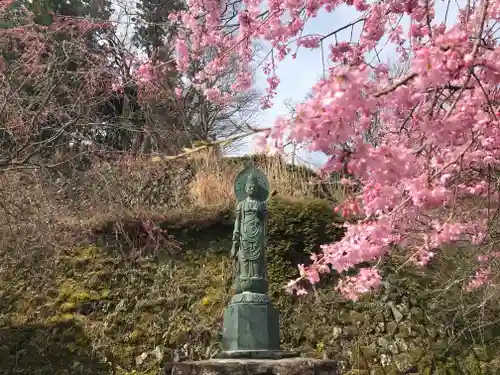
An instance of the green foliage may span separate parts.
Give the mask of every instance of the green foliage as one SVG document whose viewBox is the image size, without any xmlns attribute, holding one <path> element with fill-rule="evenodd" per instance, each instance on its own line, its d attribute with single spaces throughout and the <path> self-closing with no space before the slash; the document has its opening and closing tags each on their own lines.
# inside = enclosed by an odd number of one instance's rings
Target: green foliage
<svg viewBox="0 0 500 375">
<path fill-rule="evenodd" d="M 340 218 L 334 214 L 332 207 L 324 201 L 318 199 L 304 200 L 293 200 L 277 196 L 269 200 L 269 211 L 270 215 L 269 226 L 268 263 L 269 278 L 274 282 L 276 287 L 270 290 L 280 295 L 279 291 L 285 282 L 298 276 L 297 264 L 310 262 L 310 254 L 319 250 L 320 245 L 338 240 L 342 234 L 342 230 L 333 225 L 340 223 Z"/>
<path fill-rule="evenodd" d="M 164 44 L 164 39 L 171 31 L 171 26 L 168 19 L 168 15 L 174 11 L 181 9 L 182 3 L 178 1 L 144 0 L 139 0 L 136 5 L 137 9 L 138 17 L 141 21 L 135 28 L 135 33 L 132 39 L 135 46 L 143 49 L 150 56 L 160 47 Z"/>
</svg>

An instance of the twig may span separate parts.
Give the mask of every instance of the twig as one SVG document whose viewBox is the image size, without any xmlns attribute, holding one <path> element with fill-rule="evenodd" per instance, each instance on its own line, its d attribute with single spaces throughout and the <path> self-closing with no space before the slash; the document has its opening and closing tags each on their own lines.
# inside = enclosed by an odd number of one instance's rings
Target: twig
<svg viewBox="0 0 500 375">
<path fill-rule="evenodd" d="M 410 81 L 417 76 L 417 73 L 412 73 L 390 86 L 385 89 L 384 89 L 372 95 L 376 98 L 383 96 L 393 91 L 400 86 L 404 85 Z"/>
<path fill-rule="evenodd" d="M 207 142 L 197 147 L 190 149 L 185 148 L 185 152 L 173 156 L 169 156 L 157 155 L 161 160 L 168 161 L 177 160 L 186 157 L 194 153 L 219 145 L 229 144 L 233 142 L 247 137 L 254 134 L 262 132 L 269 131 L 271 128 L 254 129 L 247 125 L 247 127 L 253 130 L 253 133 L 246 133 L 237 135 L 224 139 L 212 142 Z"/>
</svg>

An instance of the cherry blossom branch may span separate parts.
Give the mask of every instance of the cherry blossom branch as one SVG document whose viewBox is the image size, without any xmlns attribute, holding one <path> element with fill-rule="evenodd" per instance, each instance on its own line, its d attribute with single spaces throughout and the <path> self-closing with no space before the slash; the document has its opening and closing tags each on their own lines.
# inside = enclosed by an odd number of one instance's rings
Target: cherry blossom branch
<svg viewBox="0 0 500 375">
<path fill-rule="evenodd" d="M 328 38 L 341 32 L 342 31 L 354 26 L 357 24 L 366 20 L 366 18 L 360 18 L 347 24 L 323 36 L 319 39 L 319 42 L 321 42 Z"/>
<path fill-rule="evenodd" d="M 157 159 L 167 161 L 177 160 L 188 156 L 192 154 L 218 146 L 230 144 L 234 142 L 245 138 L 249 136 L 257 134 L 263 132 L 268 132 L 272 129 L 268 128 L 263 128 L 255 129 L 249 126 L 247 127 L 253 131 L 251 133 L 247 133 L 235 135 L 227 138 L 211 142 L 197 142 L 199 145 L 192 148 L 185 148 L 185 152 L 172 156 L 158 155 L 153 158 Z"/>
<path fill-rule="evenodd" d="M 417 77 L 418 73 L 411 73 L 387 88 L 373 94 L 374 97 L 377 98 L 388 94 L 392 92 L 397 89 L 397 88 L 406 84 L 416 77 Z"/>
<path fill-rule="evenodd" d="M 482 0 L 480 7 L 481 12 L 476 37 L 471 54 L 471 60 L 473 61 L 476 59 L 479 48 L 481 37 L 483 33 L 487 12 L 488 6 L 488 0 Z M 462 89 L 458 93 L 455 99 L 450 108 L 444 117 L 444 120 L 448 118 L 455 108 L 470 80 L 473 72 L 474 67 L 473 65 L 470 69 Z"/>
</svg>

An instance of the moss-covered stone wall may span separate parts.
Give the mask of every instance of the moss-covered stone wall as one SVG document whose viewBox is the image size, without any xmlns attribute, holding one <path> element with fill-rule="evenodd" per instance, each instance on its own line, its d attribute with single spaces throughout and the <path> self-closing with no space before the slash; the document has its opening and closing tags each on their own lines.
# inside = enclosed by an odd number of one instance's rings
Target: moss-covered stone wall
<svg viewBox="0 0 500 375">
<path fill-rule="evenodd" d="M 231 269 L 228 258 L 232 227 L 231 212 L 197 211 L 170 218 L 167 213 L 155 219 L 155 231 L 145 227 L 144 221 L 130 218 L 102 223 L 77 246 L 51 253 L 51 257 L 43 257 L 44 248 L 33 248 L 33 263 L 25 262 L 15 264 L 5 251 L 0 254 L 3 266 L 0 282 L 0 374 L 156 374 L 165 360 L 204 359 L 217 351 L 223 310 L 231 296 Z M 343 300 L 333 289 L 336 274 L 324 281 L 320 288 L 301 298 L 285 295 L 282 286 L 287 280 L 297 276 L 296 263 L 308 261 L 308 255 L 322 244 L 339 238 L 343 234 L 338 226 L 340 222 L 329 205 L 321 200 L 296 200 L 274 197 L 270 202 L 269 243 L 268 256 L 272 298 L 281 311 L 283 348 L 300 349 L 304 355 L 333 358 L 339 361 L 345 375 L 392 375 L 405 373 L 490 375 L 499 374 L 493 338 L 486 344 L 453 331 L 448 315 L 438 314 L 431 308 L 428 276 L 421 273 L 398 273 L 399 265 L 391 259 L 384 264 L 388 283 L 380 295 L 367 297 L 356 303 Z M 49 276 L 42 279 L 32 272 L 35 266 Z M 147 244 L 151 233 L 160 233 L 154 242 Z M 148 246 L 147 252 L 136 250 Z M 440 299 L 448 298 L 444 291 Z"/>
</svg>

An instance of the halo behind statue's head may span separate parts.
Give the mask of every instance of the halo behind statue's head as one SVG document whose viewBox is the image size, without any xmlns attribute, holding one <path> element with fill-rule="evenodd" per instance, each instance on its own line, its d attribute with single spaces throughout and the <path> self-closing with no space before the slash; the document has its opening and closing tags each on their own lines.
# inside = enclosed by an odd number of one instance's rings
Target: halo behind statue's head
<svg viewBox="0 0 500 375">
<path fill-rule="evenodd" d="M 242 201 L 247 197 L 245 189 L 248 182 L 250 182 L 254 184 L 258 187 L 256 199 L 260 201 L 266 201 L 269 195 L 269 182 L 267 177 L 261 169 L 249 166 L 245 168 L 237 175 L 234 186 L 235 195 L 238 201 Z"/>
<path fill-rule="evenodd" d="M 246 184 L 252 184 L 256 186 L 260 185 L 258 179 L 256 175 L 253 171 L 250 173 L 249 172 L 247 179 Z"/>
</svg>

